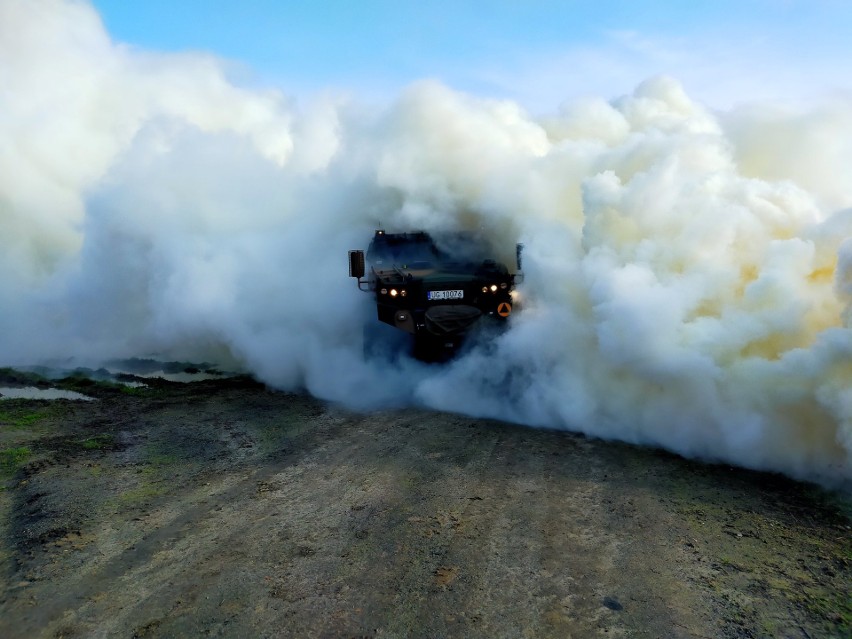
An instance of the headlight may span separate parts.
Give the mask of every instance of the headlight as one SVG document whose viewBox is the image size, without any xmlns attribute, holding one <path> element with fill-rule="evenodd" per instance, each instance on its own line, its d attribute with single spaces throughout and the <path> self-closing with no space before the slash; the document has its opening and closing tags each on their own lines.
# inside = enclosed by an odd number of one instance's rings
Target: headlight
<svg viewBox="0 0 852 639">
<path fill-rule="evenodd" d="M 500 285 L 501 290 L 502 289 L 506 289 L 508 285 L 507 284 L 506 282 L 502 282 Z"/>
<path fill-rule="evenodd" d="M 398 293 L 397 289 L 393 288 L 390 290 L 390 294 L 392 297 L 396 297 L 398 294 Z"/>
<path fill-rule="evenodd" d="M 483 294 L 488 292 L 488 288 L 484 286 L 482 289 Z"/>
<path fill-rule="evenodd" d="M 400 292 L 400 294 L 403 298 L 404 297 L 407 295 L 407 291 L 404 289 L 403 288 Z"/>
<path fill-rule="evenodd" d="M 496 284 L 492 284 L 490 288 L 490 289 L 492 293 L 497 291 L 498 289 L 497 285 Z"/>
<path fill-rule="evenodd" d="M 380 291 L 381 294 L 386 295 L 388 292 L 387 288 L 382 288 Z"/>
</svg>

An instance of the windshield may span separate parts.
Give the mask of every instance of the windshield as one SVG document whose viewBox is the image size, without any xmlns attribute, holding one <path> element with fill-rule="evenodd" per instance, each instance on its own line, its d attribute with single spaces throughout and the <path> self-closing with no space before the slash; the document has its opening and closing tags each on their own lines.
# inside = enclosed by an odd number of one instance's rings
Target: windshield
<svg viewBox="0 0 852 639">
<path fill-rule="evenodd" d="M 375 266 L 389 268 L 394 265 L 398 265 L 411 268 L 417 265 L 421 268 L 427 268 L 443 260 L 440 252 L 429 235 L 424 233 L 415 233 L 411 234 L 393 234 L 378 236 L 373 240 L 367 254 L 368 261 Z"/>
<path fill-rule="evenodd" d="M 367 253 L 367 261 L 379 268 L 390 268 L 394 266 L 411 269 L 432 268 L 442 266 L 478 263 L 490 257 L 487 244 L 471 234 L 457 233 L 441 235 L 437 243 L 427 232 L 391 234 L 377 235 L 373 240 Z"/>
</svg>

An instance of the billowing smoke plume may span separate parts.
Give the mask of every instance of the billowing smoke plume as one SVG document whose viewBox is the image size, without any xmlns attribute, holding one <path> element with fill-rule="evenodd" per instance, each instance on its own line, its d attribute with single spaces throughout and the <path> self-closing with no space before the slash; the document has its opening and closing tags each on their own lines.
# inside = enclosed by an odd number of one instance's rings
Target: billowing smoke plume
<svg viewBox="0 0 852 639">
<path fill-rule="evenodd" d="M 49 359 L 91 363 L 114 357 L 148 356 L 238 363 L 275 387 L 298 388 L 357 407 L 415 404 L 666 447 L 680 453 L 834 482 L 852 479 L 852 181 L 852 104 L 823 104 L 806 113 L 754 106 L 718 115 L 692 101 L 672 78 L 652 78 L 621 99 L 572 102 L 547 119 L 533 119 L 514 103 L 473 98 L 432 82 L 413 85 L 381 112 L 330 98 L 297 108 L 277 92 L 241 88 L 228 80 L 223 63 L 203 55 L 159 55 L 133 50 L 110 41 L 95 11 L 82 1 L 0 0 L 0 364 L 35 364 Z M 526 244 L 523 306 L 508 330 L 444 367 L 408 361 L 364 362 L 361 344 L 362 325 L 374 310 L 347 275 L 346 250 L 365 246 L 377 224 L 391 230 L 481 229 L 502 247 L 509 262 L 515 241 Z"/>
</svg>

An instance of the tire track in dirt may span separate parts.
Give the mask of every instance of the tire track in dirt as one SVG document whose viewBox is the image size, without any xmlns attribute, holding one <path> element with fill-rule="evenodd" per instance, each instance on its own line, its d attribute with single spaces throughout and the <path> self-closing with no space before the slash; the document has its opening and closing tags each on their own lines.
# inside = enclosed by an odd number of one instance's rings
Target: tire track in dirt
<svg viewBox="0 0 852 639">
<path fill-rule="evenodd" d="M 116 397 L 96 407 L 78 407 L 50 431 L 51 441 L 84 441 L 93 432 L 114 434 L 122 446 L 84 453 L 70 445 L 53 451 L 50 465 L 37 462 L 9 488 L 15 500 L 41 495 L 4 530 L 24 530 L 21 517 L 37 516 L 47 530 L 77 530 L 78 542 L 5 539 L 15 563 L 0 604 L 0 634 L 4 637 L 218 636 L 233 637 L 560 637 L 625 636 L 710 637 L 772 636 L 767 628 L 792 628 L 788 636 L 831 637 L 844 628 L 843 608 L 836 595 L 849 580 L 849 520 L 810 488 L 771 476 L 690 462 L 658 451 L 420 410 L 352 414 L 304 397 L 276 393 L 244 383 L 232 388 L 225 383 L 164 389 L 153 403 Z M 154 491 L 140 502 L 115 500 L 141 487 Z M 67 502 L 85 494 L 91 513 Z M 758 593 L 764 594 L 767 610 L 752 609 Z"/>
</svg>

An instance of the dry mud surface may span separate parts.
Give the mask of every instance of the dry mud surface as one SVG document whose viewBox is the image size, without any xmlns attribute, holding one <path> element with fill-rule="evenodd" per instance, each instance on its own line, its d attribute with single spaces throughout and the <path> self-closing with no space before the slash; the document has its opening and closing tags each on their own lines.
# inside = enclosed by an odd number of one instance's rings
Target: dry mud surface
<svg viewBox="0 0 852 639">
<path fill-rule="evenodd" d="M 0 637 L 84 637 L 852 637 L 852 548 L 848 498 L 777 476 L 684 460 L 660 451 L 422 410 L 355 414 L 305 396 L 271 391 L 246 378 L 183 384 L 158 381 L 143 390 L 93 384 L 94 402 L 7 400 L 0 402 L 0 570 Z"/>
</svg>

